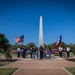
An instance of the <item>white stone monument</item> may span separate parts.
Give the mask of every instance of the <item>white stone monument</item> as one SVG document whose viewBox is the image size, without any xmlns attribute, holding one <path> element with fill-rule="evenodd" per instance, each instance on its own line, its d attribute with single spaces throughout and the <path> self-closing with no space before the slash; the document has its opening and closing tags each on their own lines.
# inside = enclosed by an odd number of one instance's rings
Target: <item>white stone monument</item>
<svg viewBox="0 0 75 75">
<path fill-rule="evenodd" d="M 42 16 L 40 16 L 40 20 L 39 31 L 39 48 L 42 44 L 42 47 L 44 47 L 43 42 L 43 25 L 42 20 Z"/>
<path fill-rule="evenodd" d="M 44 49 L 43 38 L 43 25 L 42 20 L 42 16 L 40 16 L 40 20 L 39 29 L 39 48 L 41 45 Z M 38 49 L 38 58 L 40 58 L 40 51 Z"/>
</svg>

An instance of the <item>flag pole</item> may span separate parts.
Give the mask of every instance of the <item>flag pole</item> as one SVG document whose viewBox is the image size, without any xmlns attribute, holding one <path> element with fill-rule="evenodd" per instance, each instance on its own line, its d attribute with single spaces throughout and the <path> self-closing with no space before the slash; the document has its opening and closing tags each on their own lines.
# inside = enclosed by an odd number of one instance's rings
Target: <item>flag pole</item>
<svg viewBox="0 0 75 75">
<path fill-rule="evenodd" d="M 24 44 L 24 34 L 23 36 L 23 46 Z"/>
</svg>

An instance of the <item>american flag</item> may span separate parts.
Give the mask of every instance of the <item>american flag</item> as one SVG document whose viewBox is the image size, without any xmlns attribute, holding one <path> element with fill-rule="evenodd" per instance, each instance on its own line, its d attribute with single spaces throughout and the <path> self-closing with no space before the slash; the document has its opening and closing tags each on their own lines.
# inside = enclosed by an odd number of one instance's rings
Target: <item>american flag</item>
<svg viewBox="0 0 75 75">
<path fill-rule="evenodd" d="M 62 41 L 62 35 L 60 35 L 60 36 L 55 46 L 55 47 L 59 46 L 59 45 Z"/>
<path fill-rule="evenodd" d="M 16 44 L 19 43 L 24 42 L 24 35 L 22 35 L 16 38 L 15 39 Z"/>
</svg>

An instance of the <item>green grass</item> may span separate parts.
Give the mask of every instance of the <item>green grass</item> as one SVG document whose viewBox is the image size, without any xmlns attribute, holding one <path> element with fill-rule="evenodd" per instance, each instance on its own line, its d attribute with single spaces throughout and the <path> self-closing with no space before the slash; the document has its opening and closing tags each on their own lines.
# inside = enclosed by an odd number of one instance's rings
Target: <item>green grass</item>
<svg viewBox="0 0 75 75">
<path fill-rule="evenodd" d="M 18 68 L 0 68 L 0 75 L 10 75 L 15 72 Z"/>
<path fill-rule="evenodd" d="M 17 54 L 15 53 L 9 53 L 13 56 L 17 56 Z M 1 57 L 6 55 L 1 53 L 0 54 Z"/>
<path fill-rule="evenodd" d="M 69 56 L 70 54 L 70 57 L 74 56 L 72 52 L 70 52 Z M 67 56 L 67 53 L 65 52 L 62 54 L 65 56 Z"/>
<path fill-rule="evenodd" d="M 58 56 L 59 56 L 59 53 L 53 55 Z"/>
<path fill-rule="evenodd" d="M 9 63 L 11 62 L 5 62 L 7 61 L 1 62 L 0 60 L 0 66 L 3 66 Z"/>
<path fill-rule="evenodd" d="M 17 57 L 17 54 L 15 53 L 11 53 L 12 57 L 15 56 Z"/>
<path fill-rule="evenodd" d="M 65 52 L 61 54 L 63 55 L 61 56 L 67 56 L 67 53 Z M 72 52 L 70 52 L 70 57 L 74 56 Z M 59 56 L 59 53 L 53 55 L 58 56 Z"/>
<path fill-rule="evenodd" d="M 0 56 L 4 56 L 4 54 L 0 53 Z"/>
<path fill-rule="evenodd" d="M 75 75 L 75 68 L 66 68 L 68 71 L 74 75 Z"/>
<path fill-rule="evenodd" d="M 73 59 L 66 59 L 69 61 L 75 62 L 75 58 L 71 58 Z"/>
</svg>

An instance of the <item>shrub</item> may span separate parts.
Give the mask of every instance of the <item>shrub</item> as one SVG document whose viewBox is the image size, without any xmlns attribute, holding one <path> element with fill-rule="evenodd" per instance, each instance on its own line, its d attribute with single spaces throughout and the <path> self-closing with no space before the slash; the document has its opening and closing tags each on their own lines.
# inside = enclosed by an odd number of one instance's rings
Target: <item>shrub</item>
<svg viewBox="0 0 75 75">
<path fill-rule="evenodd" d="M 12 56 L 11 56 L 9 51 L 6 51 L 5 54 L 5 58 L 8 60 L 12 60 Z"/>
</svg>

